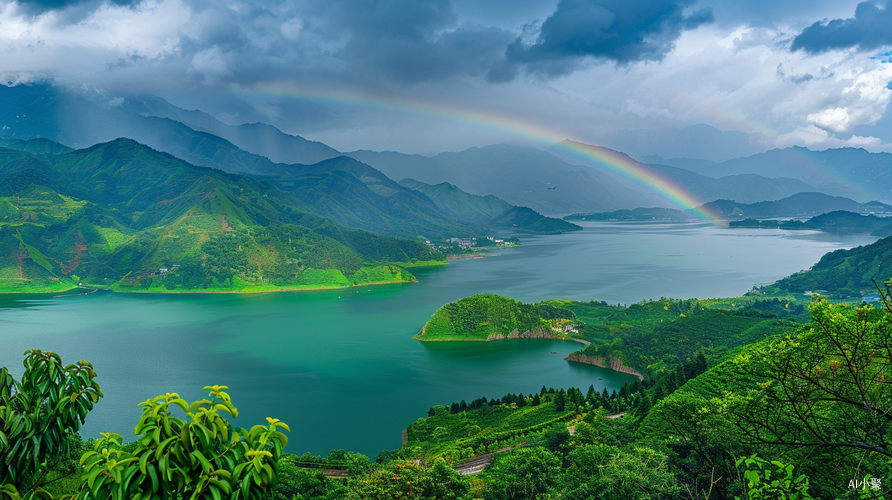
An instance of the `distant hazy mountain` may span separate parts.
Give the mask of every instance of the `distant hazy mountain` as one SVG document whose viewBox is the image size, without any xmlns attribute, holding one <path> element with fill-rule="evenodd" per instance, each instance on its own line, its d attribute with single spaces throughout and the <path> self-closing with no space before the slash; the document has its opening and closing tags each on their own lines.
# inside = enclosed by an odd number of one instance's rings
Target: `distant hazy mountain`
<svg viewBox="0 0 892 500">
<path fill-rule="evenodd" d="M 562 220 L 546 217 L 526 207 L 516 207 L 492 195 L 482 196 L 469 194 L 448 183 L 441 183 L 434 186 L 408 178 L 400 181 L 402 185 L 425 194 L 429 198 L 445 213 L 458 220 L 466 222 L 485 225 L 489 227 L 502 228 L 542 234 L 549 234 L 580 230 L 581 227 Z"/>
<path fill-rule="evenodd" d="M 0 139 L 0 147 L 28 152 L 34 154 L 58 154 L 73 151 L 73 149 L 56 142 L 43 138 L 37 138 L 28 140 L 12 139 Z"/>
<path fill-rule="evenodd" d="M 721 214 L 730 219 L 761 218 L 810 217 L 835 211 L 842 211 L 853 212 L 865 215 L 870 214 L 892 214 L 892 206 L 877 202 L 860 203 L 848 198 L 830 196 L 822 193 L 810 192 L 803 192 L 775 201 L 768 201 L 749 204 L 736 202 L 728 200 L 718 200 L 702 205 L 710 213 Z"/>
<path fill-rule="evenodd" d="M 746 133 L 734 131 L 721 131 L 704 123 L 692 126 L 680 128 L 662 128 L 631 130 L 615 130 L 602 134 L 599 138 L 599 143 L 616 150 L 623 151 L 637 159 L 647 155 L 657 155 L 666 158 L 699 158 L 712 161 L 723 161 L 734 158 L 755 154 L 769 149 L 771 142 L 768 138 L 760 134 Z"/>
<path fill-rule="evenodd" d="M 784 178 L 769 178 L 761 175 L 749 174 L 729 175 L 716 179 L 680 168 L 658 165 L 648 165 L 648 167 L 660 174 L 661 177 L 671 180 L 702 200 L 729 199 L 744 203 L 749 203 L 784 198 L 800 192 L 816 191 L 814 187 L 796 179 Z"/>
<path fill-rule="evenodd" d="M 253 178 L 195 166 L 125 138 L 66 153 L 37 155 L 0 147 L 0 274 L 4 275 L 3 289 L 32 289 L 39 284 L 50 288 L 64 280 L 132 289 L 172 290 L 231 289 L 277 287 L 345 286 L 358 283 L 412 279 L 409 273 L 390 264 L 443 259 L 422 242 L 349 229 L 300 208 L 273 185 Z"/>
<path fill-rule="evenodd" d="M 159 97 L 147 95 L 129 96 L 121 106 L 140 115 L 168 118 L 181 122 L 198 131 L 207 132 L 224 138 L 243 150 L 269 158 L 272 162 L 291 164 L 296 163 L 311 164 L 342 155 L 338 151 L 320 142 L 308 140 L 302 137 L 286 134 L 273 126 L 261 123 L 245 124 L 237 126 L 228 125 L 201 111 L 188 111 L 173 105 Z"/>
<path fill-rule="evenodd" d="M 822 214 L 805 221 L 795 219 L 787 220 L 772 219 L 768 220 L 758 220 L 753 218 L 731 221 L 729 227 L 774 228 L 793 230 L 809 229 L 834 232 L 861 233 L 870 233 L 877 236 L 886 236 L 892 228 L 889 218 L 872 215 L 864 215 L 852 212 L 839 210 Z"/>
<path fill-rule="evenodd" d="M 647 165 L 637 161 L 624 153 L 600 146 L 590 145 L 567 140 L 551 148 L 554 153 L 567 161 L 576 161 L 592 168 L 602 175 L 614 178 L 617 183 L 624 183 L 631 188 L 639 190 L 639 196 L 647 197 L 647 201 L 635 206 L 665 206 L 669 203 L 659 196 L 656 190 L 660 183 L 654 186 L 646 186 L 639 184 L 630 184 L 626 178 L 619 176 L 614 165 L 618 163 L 634 165 L 639 171 L 634 177 L 654 177 L 662 179 L 662 183 L 668 183 L 681 188 L 700 200 L 730 199 L 742 202 L 753 202 L 778 199 L 803 191 L 814 191 L 815 188 L 795 179 L 773 179 L 756 175 L 737 175 L 716 179 L 681 168 L 655 164 Z M 571 153 L 579 150 L 586 151 L 589 155 L 579 155 Z"/>
<path fill-rule="evenodd" d="M 689 212 L 674 209 L 662 208 L 637 208 L 632 210 L 626 209 L 608 212 L 584 214 L 575 214 L 564 217 L 565 220 L 572 221 L 625 221 L 658 222 L 681 221 L 689 220 L 695 218 Z"/>
<path fill-rule="evenodd" d="M 691 171 L 698 172 L 715 164 L 716 162 L 708 160 L 692 158 L 675 158 L 667 159 L 657 155 L 644 155 L 636 158 L 639 162 L 646 164 L 651 164 L 664 165 L 673 167 L 686 169 Z"/>
<path fill-rule="evenodd" d="M 394 179 L 411 178 L 432 185 L 448 182 L 469 193 L 482 196 L 493 195 L 517 206 L 526 206 L 543 214 L 564 214 L 572 212 L 603 210 L 641 205 L 649 198 L 614 182 L 609 190 L 596 178 L 603 175 L 588 168 L 571 165 L 548 153 L 531 147 L 512 144 L 500 144 L 470 149 L 456 153 L 441 153 L 433 157 L 386 152 L 356 151 L 348 155 L 373 166 Z"/>
<path fill-rule="evenodd" d="M 763 175 L 770 177 L 786 177 L 799 179 L 816 187 L 820 191 L 849 197 L 861 201 L 876 199 L 883 201 L 892 201 L 892 153 L 871 153 L 863 149 L 846 148 L 815 151 L 800 147 L 792 147 L 784 149 L 776 149 L 759 154 L 727 161 L 701 170 L 703 174 L 717 177 L 725 175 L 746 173 Z"/>
</svg>

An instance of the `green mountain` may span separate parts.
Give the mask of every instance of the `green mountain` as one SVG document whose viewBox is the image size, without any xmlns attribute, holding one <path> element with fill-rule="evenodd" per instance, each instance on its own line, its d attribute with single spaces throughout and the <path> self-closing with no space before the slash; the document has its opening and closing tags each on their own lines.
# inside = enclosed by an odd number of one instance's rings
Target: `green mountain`
<svg viewBox="0 0 892 500">
<path fill-rule="evenodd" d="M 196 165 L 234 173 L 254 175 L 277 184 L 291 195 L 293 203 L 305 210 L 320 214 L 344 225 L 397 236 L 434 238 L 475 236 L 485 234 L 483 228 L 455 220 L 444 214 L 429 200 L 422 195 L 398 184 L 370 166 L 343 157 L 332 148 L 294 136 L 286 136 L 268 126 L 229 127 L 202 113 L 184 111 L 156 98 L 140 97 L 117 106 L 104 106 L 76 93 L 45 85 L 0 88 L 0 113 L 31 117 L 23 123 L 12 122 L 0 137 L 51 137 L 69 144 L 92 144 L 124 136 Z M 265 156 L 251 153 L 216 135 L 192 128 L 174 118 L 187 120 L 208 130 L 235 134 L 257 147 L 270 141 L 281 149 L 282 156 L 305 147 L 305 154 L 295 156 L 304 159 L 329 158 L 312 165 L 276 163 Z M 249 129 L 261 132 L 242 132 Z"/>
<path fill-rule="evenodd" d="M 892 237 L 886 237 L 871 244 L 847 250 L 842 249 L 827 253 L 808 271 L 794 274 L 777 282 L 763 290 L 767 292 L 777 291 L 781 292 L 802 293 L 808 291 L 817 292 L 834 297 L 859 297 L 865 294 L 876 294 L 874 279 L 880 285 L 892 275 Z"/>
<path fill-rule="evenodd" d="M 341 156 L 310 165 L 276 165 L 275 175 L 259 177 L 274 184 L 297 205 L 309 211 L 322 215 L 347 226 L 364 229 L 380 233 L 413 238 L 443 238 L 485 235 L 485 228 L 467 221 L 458 220 L 445 213 L 424 194 L 396 183 L 381 172 L 352 158 Z"/>
<path fill-rule="evenodd" d="M 582 227 L 558 219 L 546 217 L 526 207 L 516 207 L 492 195 L 482 196 L 466 193 L 454 185 L 445 182 L 432 186 L 422 182 L 407 178 L 400 181 L 400 184 L 424 194 L 436 204 L 438 208 L 448 215 L 458 220 L 498 228 L 542 234 L 551 234 L 578 230 Z"/>
<path fill-rule="evenodd" d="M 804 192 L 774 201 L 766 201 L 748 204 L 722 199 L 707 203 L 701 206 L 711 213 L 721 214 L 730 219 L 755 218 L 810 217 L 835 211 L 842 211 L 853 212 L 865 215 L 870 214 L 892 214 L 892 206 L 875 201 L 860 203 L 848 198 L 832 196 L 823 193 L 813 192 Z"/>
<path fill-rule="evenodd" d="M 69 287 L 76 281 L 121 290 L 177 291 L 299 289 L 414 280 L 405 267 L 443 261 L 443 256 L 422 243 L 344 227 L 300 208 L 276 187 L 264 181 L 195 166 L 127 139 L 122 139 L 59 155 L 38 155 L 0 148 L 0 278 L 0 291 L 28 291 Z"/>
</svg>

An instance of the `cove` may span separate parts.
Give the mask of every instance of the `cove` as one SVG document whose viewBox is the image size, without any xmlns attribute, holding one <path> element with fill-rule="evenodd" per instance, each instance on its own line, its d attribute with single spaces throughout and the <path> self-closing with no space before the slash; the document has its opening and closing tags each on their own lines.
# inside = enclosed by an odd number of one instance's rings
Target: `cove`
<svg viewBox="0 0 892 500">
<path fill-rule="evenodd" d="M 556 298 L 630 303 L 662 296 L 699 298 L 740 295 L 755 284 L 769 282 L 812 265 L 827 251 L 869 243 L 875 238 L 807 232 L 725 228 L 702 223 L 676 224 L 639 224 L 583 223 L 586 230 L 563 235 L 521 238 L 522 247 L 507 249 L 488 259 L 460 260 L 445 268 L 415 270 L 419 283 L 324 291 L 239 295 L 151 295 L 96 293 L 82 297 L 0 297 L 0 363 L 20 375 L 23 350 L 34 348 L 59 352 L 66 362 L 84 359 L 93 362 L 106 396 L 89 416 L 82 435 L 93 438 L 101 431 L 115 431 L 129 439 L 139 414 L 138 403 L 159 394 L 176 391 L 188 399 L 202 397 L 202 385 L 227 384 L 240 414 L 235 424 L 245 427 L 264 422 L 264 416 L 280 418 L 293 428 L 288 452 L 325 454 L 338 447 L 368 454 L 399 447 L 401 430 L 436 404 L 538 390 L 543 386 L 616 389 L 633 377 L 592 366 L 568 363 L 562 359 L 580 346 L 576 343 L 544 340 L 421 343 L 410 339 L 441 304 L 482 292 L 502 294 L 527 302 Z"/>
</svg>

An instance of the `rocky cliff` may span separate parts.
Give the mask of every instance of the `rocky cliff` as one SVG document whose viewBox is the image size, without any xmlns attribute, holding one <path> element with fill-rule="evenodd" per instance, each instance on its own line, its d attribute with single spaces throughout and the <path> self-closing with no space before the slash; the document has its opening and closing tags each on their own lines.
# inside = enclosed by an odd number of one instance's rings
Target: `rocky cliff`
<svg viewBox="0 0 892 500">
<path fill-rule="evenodd" d="M 625 365 L 624 364 L 622 359 L 609 356 L 606 359 L 600 356 L 589 356 L 573 353 L 564 359 L 570 362 L 576 362 L 598 366 L 604 368 L 608 368 L 612 370 L 637 376 L 640 380 L 644 379 L 643 375 L 638 372 L 634 369 Z"/>
</svg>

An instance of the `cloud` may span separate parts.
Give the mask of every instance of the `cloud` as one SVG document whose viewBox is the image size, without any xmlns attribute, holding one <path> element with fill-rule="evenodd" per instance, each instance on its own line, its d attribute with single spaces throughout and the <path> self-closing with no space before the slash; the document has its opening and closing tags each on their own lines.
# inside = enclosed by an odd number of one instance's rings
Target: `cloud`
<svg viewBox="0 0 892 500">
<path fill-rule="evenodd" d="M 838 132 L 844 132 L 850 128 L 850 118 L 846 108 L 838 108 L 826 109 L 819 112 L 810 114 L 806 116 L 807 121 L 812 123 L 823 129 L 829 129 Z"/>
<path fill-rule="evenodd" d="M 135 6 L 143 0 L 18 0 L 16 3 L 20 11 L 26 15 L 31 16 L 37 16 L 51 11 L 58 12 L 65 12 L 64 17 L 68 18 L 69 22 L 76 22 L 88 17 L 90 13 L 106 4 L 116 6 Z"/>
<path fill-rule="evenodd" d="M 892 9 L 881 7 L 871 2 L 862 2 L 857 5 L 854 17 L 846 19 L 836 19 L 816 22 L 804 30 L 794 38 L 790 51 L 802 50 L 810 54 L 815 54 L 838 49 L 856 48 L 861 51 L 873 50 L 885 46 L 892 45 L 892 30 L 888 29 L 892 21 Z"/>
<path fill-rule="evenodd" d="M 661 61 L 674 47 L 674 43 L 684 30 L 690 30 L 713 21 L 713 15 L 710 8 L 687 12 L 684 2 L 672 0 L 645 0 L 633 2 L 622 0 L 560 0 L 555 12 L 542 23 L 538 37 L 533 44 L 526 44 L 522 38 L 518 38 L 508 48 L 508 60 L 525 64 L 532 69 L 551 74 L 564 74 L 572 71 L 582 59 L 589 58 L 599 61 L 611 61 L 621 65 L 642 61 Z"/>
<path fill-rule="evenodd" d="M 365 78 L 380 77 L 400 82 L 410 83 L 462 76 L 484 76 L 500 67 L 504 60 L 505 47 L 513 40 L 514 34 L 508 30 L 466 23 L 460 24 L 449 0 L 327 0 L 312 4 L 304 29 L 311 29 L 336 47 L 332 52 L 341 62 L 349 64 L 352 72 Z"/>
</svg>

